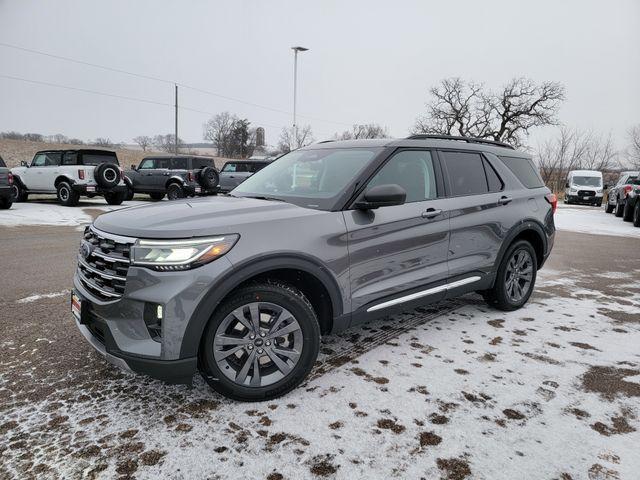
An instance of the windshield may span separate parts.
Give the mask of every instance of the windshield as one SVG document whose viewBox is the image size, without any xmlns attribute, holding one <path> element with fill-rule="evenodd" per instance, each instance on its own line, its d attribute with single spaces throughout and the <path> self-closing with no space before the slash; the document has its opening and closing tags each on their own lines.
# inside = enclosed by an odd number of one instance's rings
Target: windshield
<svg viewBox="0 0 640 480">
<path fill-rule="evenodd" d="M 102 154 L 98 153 L 82 153 L 82 161 L 83 165 L 90 165 L 95 166 L 99 165 L 103 163 L 112 163 L 118 165 L 117 156 L 113 153 L 106 153 Z"/>
<path fill-rule="evenodd" d="M 586 186 L 599 187 L 602 185 L 602 181 L 601 177 L 587 176 L 574 176 L 573 179 L 573 184 L 582 186 Z"/>
<path fill-rule="evenodd" d="M 306 207 L 327 210 L 331 209 L 339 195 L 382 149 L 379 148 L 351 148 L 347 149 L 332 149 L 300 150 L 292 152 L 278 159 L 250 177 L 230 193 L 234 196 L 259 197 L 275 198 Z"/>
</svg>

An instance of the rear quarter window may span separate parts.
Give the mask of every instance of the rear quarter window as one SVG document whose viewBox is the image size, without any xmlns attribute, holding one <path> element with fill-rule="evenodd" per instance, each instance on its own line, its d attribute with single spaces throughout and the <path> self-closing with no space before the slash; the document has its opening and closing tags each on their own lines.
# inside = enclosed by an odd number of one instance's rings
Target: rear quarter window
<svg viewBox="0 0 640 480">
<path fill-rule="evenodd" d="M 116 154 L 111 152 L 106 152 L 104 153 L 82 153 L 82 164 L 95 166 L 99 165 L 103 163 L 111 163 L 119 165 L 119 163 Z"/>
<path fill-rule="evenodd" d="M 538 171 L 533 164 L 528 158 L 520 157 L 499 156 L 501 160 L 526 188 L 536 188 L 543 187 L 544 183 Z"/>
<path fill-rule="evenodd" d="M 209 158 L 193 158 L 192 161 L 192 168 L 195 169 L 202 169 L 206 167 L 214 167 L 214 160 Z"/>
</svg>

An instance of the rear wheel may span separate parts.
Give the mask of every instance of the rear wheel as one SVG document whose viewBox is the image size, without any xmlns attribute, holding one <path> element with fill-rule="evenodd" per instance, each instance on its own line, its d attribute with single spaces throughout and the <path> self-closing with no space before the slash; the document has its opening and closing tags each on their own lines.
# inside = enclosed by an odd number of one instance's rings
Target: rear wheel
<svg viewBox="0 0 640 480">
<path fill-rule="evenodd" d="M 633 225 L 636 227 L 640 227 L 640 201 L 636 200 L 636 203 L 633 212 Z"/>
<path fill-rule="evenodd" d="M 185 194 L 183 189 L 180 185 L 176 183 L 171 183 L 167 188 L 167 196 L 168 200 L 177 200 L 185 197 Z"/>
<path fill-rule="evenodd" d="M 163 199 L 165 195 L 164 193 L 150 193 L 149 195 L 152 200 L 158 201 Z"/>
<path fill-rule="evenodd" d="M 614 213 L 616 217 L 622 217 L 624 212 L 624 204 L 621 204 L 618 199 L 616 202 L 615 209 Z"/>
<path fill-rule="evenodd" d="M 7 196 L 9 197 L 0 197 L 0 209 L 9 209 L 12 205 L 13 201 L 11 196 Z"/>
<path fill-rule="evenodd" d="M 125 195 L 125 199 L 126 201 L 130 201 L 133 200 L 134 195 L 134 191 L 132 187 L 128 185 L 127 186 L 127 190 Z"/>
<path fill-rule="evenodd" d="M 611 213 L 612 213 L 615 207 L 614 205 L 610 204 L 608 200 L 607 201 L 605 205 L 605 212 L 610 214 Z"/>
<path fill-rule="evenodd" d="M 622 218 L 623 218 L 623 221 L 631 222 L 633 218 L 633 208 L 630 204 L 629 200 L 627 199 L 624 206 Z"/>
<path fill-rule="evenodd" d="M 104 194 L 104 197 L 106 201 L 109 205 L 121 205 L 124 200 L 126 196 L 126 192 L 122 191 L 124 192 L 109 192 Z"/>
<path fill-rule="evenodd" d="M 67 206 L 76 206 L 79 202 L 80 197 L 79 193 L 73 190 L 68 182 L 60 182 L 57 187 L 57 196 L 58 200 L 62 205 Z"/>
<path fill-rule="evenodd" d="M 483 297 L 488 304 L 504 311 L 511 311 L 521 308 L 528 300 L 534 288 L 537 273 L 536 254 L 531 244 L 524 240 L 519 240 L 509 247 L 499 267 L 493 288 L 482 292 Z"/>
<path fill-rule="evenodd" d="M 240 401 L 264 401 L 283 395 L 298 386 L 309 373 L 317 357 L 319 348 L 320 330 L 316 314 L 306 297 L 298 290 L 287 284 L 266 282 L 247 286 L 237 291 L 215 311 L 205 331 L 199 353 L 201 371 L 205 379 L 213 389 L 226 396 Z"/>
</svg>

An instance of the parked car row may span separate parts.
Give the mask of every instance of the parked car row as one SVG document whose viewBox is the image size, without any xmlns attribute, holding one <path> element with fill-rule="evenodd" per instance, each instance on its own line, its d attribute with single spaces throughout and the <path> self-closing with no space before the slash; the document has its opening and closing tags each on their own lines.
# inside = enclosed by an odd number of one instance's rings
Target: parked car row
<svg viewBox="0 0 640 480">
<path fill-rule="evenodd" d="M 622 217 L 624 221 L 633 222 L 634 227 L 640 227 L 640 171 L 626 171 L 621 173 L 617 182 L 608 190 L 607 201 L 605 205 L 605 209 L 606 213 L 614 213 L 616 217 Z"/>
<path fill-rule="evenodd" d="M 220 173 L 216 168 L 213 158 L 182 155 L 145 157 L 138 166 L 134 165 L 126 173 L 121 166 L 115 152 L 103 150 L 78 149 L 74 150 L 50 150 L 37 152 L 29 164 L 23 161 L 20 166 L 9 171 L 0 157 L 0 208 L 9 208 L 14 201 L 26 202 L 30 194 L 56 194 L 59 202 L 66 206 L 76 206 L 81 197 L 103 196 L 109 205 L 119 205 L 125 200 L 131 200 L 135 194 L 147 194 L 154 200 L 161 200 L 166 196 L 170 201 L 191 196 L 227 193 L 270 162 L 266 159 L 235 160 L 226 163 Z"/>
</svg>

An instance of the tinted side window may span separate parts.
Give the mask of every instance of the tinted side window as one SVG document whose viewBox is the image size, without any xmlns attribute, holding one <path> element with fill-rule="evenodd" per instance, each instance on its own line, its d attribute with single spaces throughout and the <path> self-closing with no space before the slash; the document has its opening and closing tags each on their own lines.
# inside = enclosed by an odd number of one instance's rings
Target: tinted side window
<svg viewBox="0 0 640 480">
<path fill-rule="evenodd" d="M 140 164 L 139 169 L 151 169 L 155 168 L 155 160 L 153 159 L 144 159 Z"/>
<path fill-rule="evenodd" d="M 76 165 L 78 160 L 78 156 L 76 152 L 65 152 L 63 157 L 62 164 L 63 165 Z"/>
<path fill-rule="evenodd" d="M 235 172 L 236 170 L 236 164 L 234 163 L 226 163 L 223 167 L 222 172 Z"/>
<path fill-rule="evenodd" d="M 482 156 L 478 153 L 445 151 L 440 153 L 444 159 L 445 166 L 449 176 L 449 180 L 452 190 L 453 196 L 461 196 L 489 193 Z"/>
<path fill-rule="evenodd" d="M 487 160 L 483 158 L 483 163 L 485 171 L 487 178 L 488 187 L 490 192 L 498 192 L 502 190 L 504 186 L 504 184 L 495 170 Z"/>
<path fill-rule="evenodd" d="M 171 162 L 171 168 L 173 169 L 188 170 L 188 159 L 186 158 L 173 158 Z"/>
<path fill-rule="evenodd" d="M 193 158 L 192 161 L 192 165 L 193 169 L 200 169 L 204 168 L 208 166 L 214 166 L 214 162 L 212 159 L 206 158 Z"/>
<path fill-rule="evenodd" d="M 33 159 L 31 165 L 33 167 L 42 167 L 46 165 L 46 155 L 44 154 L 37 154 Z"/>
<path fill-rule="evenodd" d="M 520 157 L 512 157 L 503 156 L 499 157 L 502 161 L 520 181 L 526 188 L 536 188 L 543 187 L 544 183 L 541 178 L 537 170 L 529 159 Z"/>
<path fill-rule="evenodd" d="M 436 182 L 433 164 L 430 152 L 428 151 L 406 150 L 408 151 L 402 151 L 392 157 L 372 179 L 368 185 L 368 188 L 379 185 L 394 184 L 400 185 L 407 191 L 406 203 L 435 199 L 437 195 L 436 188 Z"/>
</svg>

